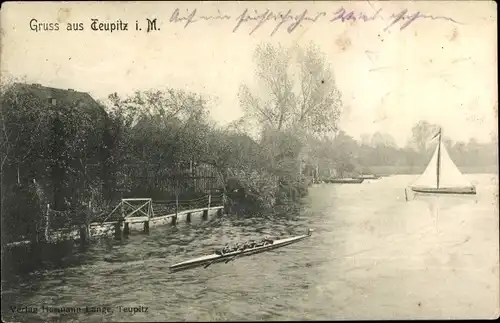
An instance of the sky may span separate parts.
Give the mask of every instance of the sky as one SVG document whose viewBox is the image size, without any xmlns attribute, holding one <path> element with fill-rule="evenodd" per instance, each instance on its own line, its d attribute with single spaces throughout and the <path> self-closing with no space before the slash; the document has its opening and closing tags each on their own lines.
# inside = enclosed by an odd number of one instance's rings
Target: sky
<svg viewBox="0 0 500 323">
<path fill-rule="evenodd" d="M 448 136 L 455 140 L 467 140 L 472 137 L 482 142 L 487 141 L 497 132 L 498 117 L 496 39 L 496 3 L 487 1 L 457 2 L 328 2 L 263 2 L 188 3 L 160 2 L 74 3 L 4 3 L 1 10 L 2 45 L 0 69 L 3 76 L 21 77 L 27 82 L 88 92 L 97 99 L 105 99 L 109 93 L 129 94 L 136 90 L 157 89 L 172 87 L 200 93 L 209 96 L 212 117 L 223 125 L 243 115 L 237 97 L 240 84 L 255 84 L 252 54 L 258 44 L 265 42 L 304 46 L 313 41 L 324 52 L 331 66 L 345 106 L 340 124 L 342 129 L 358 140 L 363 133 L 385 132 L 393 136 L 400 145 L 405 144 L 414 124 L 422 119 L 441 125 Z M 278 21 L 268 20 L 250 35 L 258 21 L 244 21 L 234 33 L 239 17 L 245 10 L 254 16 L 266 12 L 300 14 L 306 11 L 311 18 L 324 11 L 316 22 L 304 21 L 290 33 L 286 29 L 293 21 L 287 21 L 271 36 Z M 183 22 L 170 22 L 176 7 L 180 17 L 186 17 L 196 8 L 195 19 L 203 15 L 228 15 L 228 20 L 198 20 L 185 27 Z M 95 31 L 91 29 L 92 18 L 103 22 L 129 22 L 128 31 Z M 419 12 L 424 15 L 401 30 L 402 20 L 387 28 L 396 14 L 405 9 L 408 15 Z M 39 23 L 59 23 L 59 31 L 33 31 L 30 22 L 33 18 Z M 364 14 L 375 19 L 367 21 L 356 19 L 330 21 L 341 8 L 354 17 Z M 146 33 L 145 18 L 157 18 L 158 30 Z M 66 31 L 67 23 L 83 23 L 84 31 Z M 141 23 L 142 31 L 135 31 L 135 21 Z"/>
</svg>

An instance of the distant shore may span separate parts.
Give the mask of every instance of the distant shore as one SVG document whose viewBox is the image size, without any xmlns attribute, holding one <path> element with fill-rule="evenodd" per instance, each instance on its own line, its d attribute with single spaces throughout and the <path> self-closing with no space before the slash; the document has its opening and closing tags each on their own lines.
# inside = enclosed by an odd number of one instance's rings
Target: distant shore
<svg viewBox="0 0 500 323">
<path fill-rule="evenodd" d="M 381 175 L 391 175 L 402 174 L 414 175 L 421 174 L 425 170 L 425 166 L 370 166 L 366 167 L 374 174 Z M 463 174 L 498 174 L 498 165 L 492 165 L 490 166 L 457 166 Z"/>
</svg>

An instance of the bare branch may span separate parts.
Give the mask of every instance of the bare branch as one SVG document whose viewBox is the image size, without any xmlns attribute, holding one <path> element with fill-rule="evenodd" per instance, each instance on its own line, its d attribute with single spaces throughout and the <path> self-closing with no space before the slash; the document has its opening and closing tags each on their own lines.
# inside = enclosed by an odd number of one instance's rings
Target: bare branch
<svg viewBox="0 0 500 323">
<path fill-rule="evenodd" d="M 248 87 L 242 87 L 240 94 L 240 101 L 248 117 L 256 117 L 262 123 L 268 123 L 278 130 L 296 128 L 302 128 L 312 133 L 321 133 L 336 130 L 342 103 L 340 94 L 333 79 L 333 75 L 324 55 L 316 47 L 311 46 L 306 49 L 285 49 L 280 46 L 275 46 L 268 44 L 264 44 L 257 47 L 254 56 L 256 63 L 256 74 L 263 90 L 267 90 L 271 99 L 266 105 L 262 106 L 258 102 L 265 101 L 266 92 L 261 92 L 259 101 L 256 96 L 250 94 Z M 300 70 L 299 75 L 291 75 L 289 69 L 293 66 L 292 61 L 294 51 Z"/>
</svg>

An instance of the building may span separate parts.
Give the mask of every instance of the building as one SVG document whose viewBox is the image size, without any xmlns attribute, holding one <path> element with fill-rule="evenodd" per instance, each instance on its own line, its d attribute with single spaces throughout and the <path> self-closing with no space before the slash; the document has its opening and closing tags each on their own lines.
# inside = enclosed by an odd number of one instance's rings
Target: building
<svg viewBox="0 0 500 323">
<path fill-rule="evenodd" d="M 95 177 L 105 172 L 102 168 L 102 160 L 107 157 L 101 146 L 105 130 L 107 115 L 103 107 L 87 93 L 68 89 L 61 89 L 34 84 L 14 83 L 2 93 L 3 127 L 9 135 L 6 139 L 7 160 L 2 166 L 2 181 L 6 184 L 28 185 L 34 181 L 43 184 L 49 202 L 55 209 L 62 208 L 68 191 L 80 180 L 67 169 L 77 169 L 86 175 L 77 176 Z M 75 138 L 75 134 L 83 128 L 92 135 L 84 138 Z M 75 156 L 74 151 L 79 151 Z"/>
<path fill-rule="evenodd" d="M 43 102 L 50 106 L 58 106 L 60 105 L 71 106 L 75 108 L 79 108 L 84 109 L 89 112 L 105 115 L 106 113 L 102 106 L 86 92 L 81 92 L 71 89 L 62 89 L 44 86 L 40 84 L 15 83 L 6 91 L 19 96 L 31 96 L 37 98 Z"/>
</svg>

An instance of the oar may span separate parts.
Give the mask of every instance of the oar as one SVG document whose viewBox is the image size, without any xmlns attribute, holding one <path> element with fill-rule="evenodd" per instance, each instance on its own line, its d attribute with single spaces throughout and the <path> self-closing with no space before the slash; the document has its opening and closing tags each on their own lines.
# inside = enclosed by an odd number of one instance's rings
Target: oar
<svg viewBox="0 0 500 323">
<path fill-rule="evenodd" d="M 232 261 L 236 258 L 243 254 L 243 251 L 248 250 L 246 249 L 243 250 L 242 249 L 240 253 L 225 261 L 225 265 L 226 264 L 231 261 Z M 254 247 L 255 248 L 250 248 L 252 249 L 256 248 Z"/>
<path fill-rule="evenodd" d="M 221 257 L 217 258 L 212 261 L 211 262 L 204 266 L 204 268 L 206 268 L 218 261 L 220 258 Z M 220 256 L 222 256 L 221 254 Z"/>
<path fill-rule="evenodd" d="M 242 253 L 238 254 L 229 259 L 225 261 L 225 265 L 226 264 L 231 261 L 232 261 L 240 255 L 242 255 L 240 254 Z"/>
<path fill-rule="evenodd" d="M 216 262 L 216 261 L 220 259 L 218 258 L 205 265 L 204 267 L 205 269 Z M 228 260 L 225 261 L 225 265 L 226 264 L 231 261 L 235 259 L 238 255 L 239 257 L 239 254 L 234 256 L 233 257 L 228 259 Z"/>
<path fill-rule="evenodd" d="M 214 263 L 215 263 L 218 258 L 212 261 L 206 265 L 205 264 L 204 269 L 208 268 L 208 267 Z"/>
</svg>

